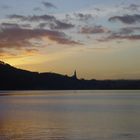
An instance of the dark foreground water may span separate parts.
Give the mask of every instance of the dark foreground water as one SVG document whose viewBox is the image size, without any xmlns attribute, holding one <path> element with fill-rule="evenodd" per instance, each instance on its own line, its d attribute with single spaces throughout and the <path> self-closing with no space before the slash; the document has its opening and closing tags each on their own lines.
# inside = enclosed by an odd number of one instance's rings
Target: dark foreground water
<svg viewBox="0 0 140 140">
<path fill-rule="evenodd" d="M 2 92 L 1 90 L 0 95 L 0 140 L 140 140 L 140 91 L 18 91 Z"/>
</svg>

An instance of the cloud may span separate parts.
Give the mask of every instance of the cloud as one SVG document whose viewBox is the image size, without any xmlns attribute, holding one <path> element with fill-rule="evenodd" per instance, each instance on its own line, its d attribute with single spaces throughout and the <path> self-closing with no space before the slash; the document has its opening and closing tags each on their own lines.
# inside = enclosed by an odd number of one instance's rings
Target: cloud
<svg viewBox="0 0 140 140">
<path fill-rule="evenodd" d="M 82 45 L 82 43 L 75 41 L 74 41 L 69 38 L 62 37 L 56 36 L 49 36 L 49 39 L 53 40 L 54 41 L 55 41 L 60 44 L 73 45 Z"/>
<path fill-rule="evenodd" d="M 2 23 L 1 25 L 0 23 L 1 28 L 20 28 L 19 24 L 13 23 Z"/>
<path fill-rule="evenodd" d="M 125 35 L 131 34 L 135 32 L 136 31 L 140 31 L 140 27 L 123 27 L 125 28 L 121 28 L 119 32 L 118 33 L 118 34 Z"/>
<path fill-rule="evenodd" d="M 111 38 L 109 39 L 113 39 L 126 40 L 140 40 L 140 35 L 113 35 L 109 37 Z"/>
<path fill-rule="evenodd" d="M 64 29 L 70 29 L 74 27 L 74 25 L 70 23 L 64 22 L 56 19 L 56 17 L 49 15 L 42 15 L 36 16 L 38 15 L 29 16 L 17 15 L 13 14 L 15 15 L 9 15 L 8 18 L 13 19 L 20 19 L 21 21 L 36 22 L 44 21 L 47 23 L 41 23 L 39 24 L 39 28 L 43 28 L 47 26 L 47 24 L 50 28 L 51 29 L 59 29 L 57 30 Z"/>
<path fill-rule="evenodd" d="M 86 26 L 81 28 L 79 33 L 86 34 L 92 34 L 105 33 L 109 32 L 109 30 L 108 29 L 103 27 L 104 26 L 96 26 L 92 27 Z"/>
<path fill-rule="evenodd" d="M 25 51 L 26 55 L 33 55 L 38 53 L 38 50 L 36 49 L 26 49 Z"/>
<path fill-rule="evenodd" d="M 58 30 L 63 29 L 70 29 L 76 26 L 72 25 L 74 24 L 64 22 L 57 20 L 54 21 L 54 22 L 50 24 L 50 28 L 53 29 L 60 29 Z"/>
<path fill-rule="evenodd" d="M 5 10 L 12 8 L 8 5 L 2 5 L 0 8 L 4 9 Z"/>
<path fill-rule="evenodd" d="M 50 29 L 55 30 L 63 30 L 70 29 L 75 27 L 73 24 L 64 22 L 57 20 L 55 20 L 49 23 L 40 23 L 38 27 L 41 28 L 45 28 L 47 25 Z"/>
<path fill-rule="evenodd" d="M 74 14 L 77 19 L 81 21 L 87 21 L 93 19 L 93 18 L 92 14 L 86 14 L 80 13 L 76 13 Z"/>
<path fill-rule="evenodd" d="M 6 16 L 11 19 L 19 19 L 24 20 L 25 16 L 21 15 L 20 15 L 15 14 L 11 15 Z"/>
<path fill-rule="evenodd" d="M 37 26 L 40 28 L 45 28 L 47 25 L 47 23 L 41 23 Z"/>
<path fill-rule="evenodd" d="M 63 19 L 67 22 L 74 20 L 74 18 L 69 14 L 65 14 L 65 19 Z"/>
<path fill-rule="evenodd" d="M 127 28 L 121 28 L 119 32 L 118 33 L 118 34 L 123 35 L 127 35 L 133 33 L 135 31 L 133 29 L 129 28 L 125 27 Z"/>
<path fill-rule="evenodd" d="M 39 7 L 36 7 L 32 9 L 35 11 L 41 11 L 43 10 Z"/>
<path fill-rule="evenodd" d="M 41 45 L 35 44 L 37 43 L 33 41 L 33 39 L 42 41 L 42 38 L 45 37 L 46 37 L 54 42 L 55 42 L 59 44 L 72 45 L 76 45 L 81 43 L 74 41 L 67 36 L 64 32 L 55 31 L 43 29 L 29 29 L 19 28 L 19 25 L 16 29 L 16 27 L 10 28 L 6 26 L 5 28 L 0 28 L 0 51 L 5 50 L 14 49 L 18 50 L 22 49 L 26 49 L 25 50 L 30 48 L 31 49 L 35 47 L 42 47 Z"/>
<path fill-rule="evenodd" d="M 53 4 L 49 2 L 42 2 L 43 5 L 47 8 L 55 8 L 56 10 L 56 6 Z"/>
<path fill-rule="evenodd" d="M 20 27 L 26 28 L 30 28 L 31 26 L 31 24 L 20 24 Z"/>
<path fill-rule="evenodd" d="M 97 11 L 98 12 L 102 10 L 99 8 L 95 8 L 93 9 Z"/>
<path fill-rule="evenodd" d="M 131 26 L 127 26 L 129 27 L 123 27 L 119 29 L 117 30 L 119 31 L 113 31 L 109 30 L 111 31 L 107 33 L 110 33 L 105 35 L 107 36 L 102 37 L 99 39 L 96 40 L 98 41 L 105 42 L 107 41 L 118 40 L 122 41 L 120 40 L 124 40 L 139 41 L 140 39 L 140 33 L 139 35 L 140 31 L 140 27 L 134 26 L 135 27 Z"/>
<path fill-rule="evenodd" d="M 3 28 L 30 28 L 32 26 L 29 24 L 22 24 L 12 23 L 8 23 L 4 22 L 0 24 L 0 28 L 2 29 Z"/>
<path fill-rule="evenodd" d="M 131 4 L 127 7 L 125 7 L 123 8 L 131 11 L 138 11 L 140 7 L 140 5 L 136 4 Z"/>
<path fill-rule="evenodd" d="M 32 22 L 45 21 L 50 21 L 55 20 L 55 17 L 51 15 L 42 15 L 36 16 L 38 15 L 28 16 L 19 15 L 13 14 L 15 15 L 8 15 L 8 18 L 13 19 L 18 19 L 22 21 L 28 21 Z"/>
<path fill-rule="evenodd" d="M 135 35 L 134 34 L 132 35 L 124 35 L 116 34 L 114 33 L 113 35 L 113 33 L 107 37 L 99 39 L 98 40 L 99 42 L 103 42 L 115 40 L 127 40 L 136 41 L 140 41 L 140 35 L 139 34 Z"/>
<path fill-rule="evenodd" d="M 109 21 L 119 21 L 125 24 L 131 24 L 140 23 L 140 15 L 136 14 L 132 15 L 128 15 L 120 16 L 114 16 L 109 18 Z"/>
<path fill-rule="evenodd" d="M 0 50 L 0 57 L 3 58 L 7 57 L 5 58 L 9 57 L 7 58 L 11 57 L 14 57 L 16 54 L 10 52 L 6 52 L 1 49 Z"/>
</svg>

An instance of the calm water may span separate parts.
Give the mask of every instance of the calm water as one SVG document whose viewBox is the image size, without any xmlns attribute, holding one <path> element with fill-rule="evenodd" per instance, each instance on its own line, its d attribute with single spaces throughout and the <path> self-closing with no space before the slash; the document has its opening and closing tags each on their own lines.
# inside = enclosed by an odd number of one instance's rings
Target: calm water
<svg viewBox="0 0 140 140">
<path fill-rule="evenodd" d="M 0 140 L 140 140 L 140 91 L 18 91 L 2 92 L 1 90 L 0 95 Z"/>
</svg>

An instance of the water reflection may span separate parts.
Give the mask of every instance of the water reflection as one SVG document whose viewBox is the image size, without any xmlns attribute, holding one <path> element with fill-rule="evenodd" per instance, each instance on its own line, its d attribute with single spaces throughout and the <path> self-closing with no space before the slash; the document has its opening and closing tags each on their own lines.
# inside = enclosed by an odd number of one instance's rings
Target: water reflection
<svg viewBox="0 0 140 140">
<path fill-rule="evenodd" d="M 40 91 L 35 92 L 31 91 L 26 92 L 24 91 L 20 92 L 16 91 L 17 92 L 5 93 L 0 94 L 7 94 L 0 97 L 0 139 L 5 140 L 32 140 L 72 140 L 115 140 L 113 139 L 126 140 L 131 139 L 136 140 L 140 139 L 139 130 L 140 132 L 140 98 L 139 91 L 133 91 L 132 90 L 133 94 L 129 92 L 128 93 L 120 91 L 121 92 L 115 91 L 110 92 L 97 91 L 97 93 L 94 91 L 86 91 L 82 92 L 78 91 L 75 93 L 71 91 L 58 91 L 52 92 L 44 91 Z"/>
</svg>

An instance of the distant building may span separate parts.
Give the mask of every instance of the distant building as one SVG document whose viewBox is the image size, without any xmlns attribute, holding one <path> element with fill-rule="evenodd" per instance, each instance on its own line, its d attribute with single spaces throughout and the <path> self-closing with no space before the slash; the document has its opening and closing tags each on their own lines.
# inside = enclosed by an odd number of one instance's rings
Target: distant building
<svg viewBox="0 0 140 140">
<path fill-rule="evenodd" d="M 76 70 L 75 70 L 73 75 L 72 78 L 74 79 L 78 79 L 77 76 Z"/>
</svg>

